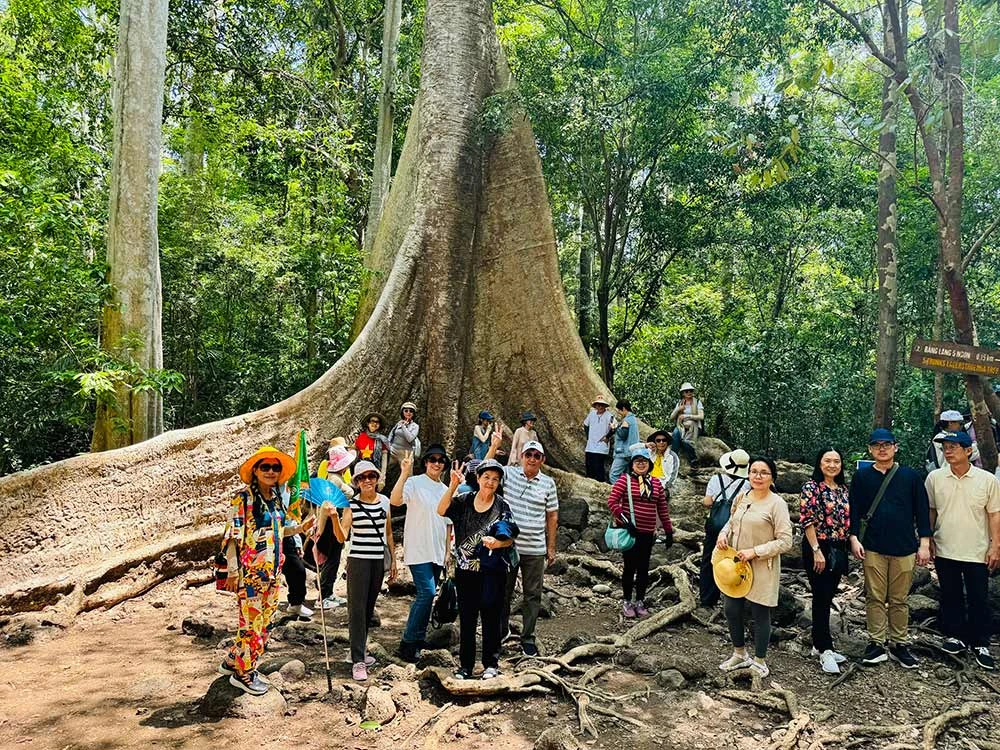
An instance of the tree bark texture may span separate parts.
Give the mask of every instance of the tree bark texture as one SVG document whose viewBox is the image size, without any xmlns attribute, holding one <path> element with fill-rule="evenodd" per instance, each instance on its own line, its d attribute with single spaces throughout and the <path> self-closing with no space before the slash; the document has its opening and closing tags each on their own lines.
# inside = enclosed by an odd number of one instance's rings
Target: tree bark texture
<svg viewBox="0 0 1000 750">
<path fill-rule="evenodd" d="M 889 72 L 883 77 L 882 106 L 882 127 L 879 134 L 878 208 L 877 221 L 877 268 L 879 285 L 878 328 L 876 354 L 876 373 L 874 415 L 874 427 L 891 427 L 893 416 L 893 390 L 897 366 L 899 346 L 897 320 L 898 293 L 897 278 L 897 237 L 898 221 L 896 180 L 897 175 L 895 82 Z M 889 28 L 889 15 L 886 11 L 884 40 L 886 56 L 895 60 L 893 37 Z"/>
<path fill-rule="evenodd" d="M 402 0 L 385 0 L 381 62 L 381 79 L 373 170 L 364 246 L 365 253 L 371 250 L 386 198 L 388 194 L 392 171 L 392 153 L 393 147 L 395 82 L 398 63 L 398 49 L 401 21 Z"/>
<path fill-rule="evenodd" d="M 102 348 L 116 358 L 132 359 L 143 370 L 162 369 L 162 305 L 157 226 L 158 181 L 161 155 L 161 130 L 168 4 L 167 0 L 122 0 L 121 4 L 113 96 L 114 125 L 107 249 L 112 298 L 103 311 Z M 137 392 L 123 387 L 118 389 L 114 403 L 98 405 L 92 444 L 94 452 L 138 443 L 163 432 L 162 397 L 154 391 Z"/>
<path fill-rule="evenodd" d="M 485 134 L 481 116 L 487 97 L 504 95 L 514 85 L 496 39 L 489 0 L 428 0 L 420 91 L 371 257 L 378 260 L 368 292 L 377 300 L 360 336 L 336 364 L 308 388 L 271 408 L 191 429 L 171 432 L 136 446 L 77 458 L 0 479 L 0 553 L 7 563 L 0 571 L 0 611 L 42 606 L 75 587 L 93 587 L 110 570 L 125 569 L 140 557 L 221 528 L 228 496 L 239 484 L 235 474 L 240 463 L 263 443 L 291 452 L 298 429 L 305 429 L 312 447 L 350 431 L 369 408 L 394 414 L 403 400 L 414 399 L 420 408 L 421 437 L 464 453 L 477 411 L 488 406 L 512 424 L 525 407 L 539 415 L 537 428 L 552 464 L 581 470 L 584 447 L 579 428 L 591 398 L 604 390 L 584 351 L 563 296 L 548 201 L 532 130 L 522 111 L 512 111 L 508 128 Z"/>
</svg>

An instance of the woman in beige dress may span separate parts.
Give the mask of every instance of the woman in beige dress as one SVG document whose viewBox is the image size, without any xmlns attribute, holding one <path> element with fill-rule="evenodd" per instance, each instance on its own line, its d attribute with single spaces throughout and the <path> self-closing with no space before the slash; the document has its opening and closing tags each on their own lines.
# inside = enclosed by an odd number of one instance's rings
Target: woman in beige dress
<svg viewBox="0 0 1000 750">
<path fill-rule="evenodd" d="M 748 667 L 762 679 L 770 673 L 765 661 L 771 630 L 770 622 L 771 610 L 777 605 L 780 579 L 780 554 L 789 551 L 792 545 L 792 527 L 786 501 L 774 491 L 773 482 L 776 476 L 776 467 L 772 458 L 753 458 L 749 466 L 750 490 L 736 498 L 729 521 L 720 533 L 716 547 L 720 549 L 731 548 L 736 550 L 735 556 L 751 565 L 753 573 L 752 585 L 745 598 L 754 626 L 754 658 L 749 658 L 746 649 L 747 608 L 743 599 L 724 596 L 724 610 L 734 647 L 733 655 L 719 666 L 722 671 L 730 671 Z"/>
</svg>

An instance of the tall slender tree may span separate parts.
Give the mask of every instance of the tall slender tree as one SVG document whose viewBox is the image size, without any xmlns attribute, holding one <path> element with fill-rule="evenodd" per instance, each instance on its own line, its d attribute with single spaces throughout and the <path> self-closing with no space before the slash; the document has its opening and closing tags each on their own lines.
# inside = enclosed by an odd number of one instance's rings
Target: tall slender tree
<svg viewBox="0 0 1000 750">
<path fill-rule="evenodd" d="M 126 360 L 143 371 L 162 370 L 161 287 L 157 225 L 158 180 L 160 171 L 163 88 L 165 70 L 168 0 L 122 0 L 114 71 L 113 112 L 114 121 L 107 245 L 107 259 L 112 296 L 103 310 L 102 347 L 114 360 Z M 102 399 L 98 405 L 92 444 L 94 452 L 138 443 L 163 431 L 163 397 L 154 389 L 137 389 L 119 381 L 113 399 Z"/>
</svg>

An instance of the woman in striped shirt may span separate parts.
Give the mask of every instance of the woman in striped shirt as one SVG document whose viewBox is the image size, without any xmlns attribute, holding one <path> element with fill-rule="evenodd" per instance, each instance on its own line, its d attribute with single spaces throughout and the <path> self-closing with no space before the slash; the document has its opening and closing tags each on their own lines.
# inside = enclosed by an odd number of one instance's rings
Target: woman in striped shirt
<svg viewBox="0 0 1000 750">
<path fill-rule="evenodd" d="M 673 539 L 673 529 L 669 513 L 667 490 L 659 479 L 650 476 L 652 461 L 648 449 L 641 445 L 632 451 L 628 471 L 619 477 L 613 487 L 607 502 L 615 524 L 628 528 L 635 540 L 633 547 L 623 553 L 623 614 L 626 619 L 647 616 L 648 610 L 644 598 L 647 588 L 650 559 L 658 515 L 666 536 L 666 546 L 671 546 Z M 632 599 L 634 589 L 636 598 Z"/>
<path fill-rule="evenodd" d="M 347 590 L 350 644 L 353 678 L 360 681 L 367 680 L 367 668 L 375 664 L 375 659 L 366 653 L 368 630 L 387 567 L 390 581 L 396 577 L 396 567 L 388 498 L 376 491 L 381 475 L 380 470 L 370 461 L 360 461 L 355 467 L 352 483 L 359 489 L 341 518 L 332 513 L 334 533 L 342 544 L 350 531 L 351 541 L 347 570 Z"/>
</svg>

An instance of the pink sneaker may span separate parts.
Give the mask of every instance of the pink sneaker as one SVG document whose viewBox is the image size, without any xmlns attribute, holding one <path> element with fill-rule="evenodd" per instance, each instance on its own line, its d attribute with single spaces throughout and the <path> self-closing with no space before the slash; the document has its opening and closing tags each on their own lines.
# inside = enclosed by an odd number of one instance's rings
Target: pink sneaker
<svg viewBox="0 0 1000 750">
<path fill-rule="evenodd" d="M 635 606 L 632 602 L 628 601 L 624 601 L 622 606 L 623 614 L 625 619 L 634 619 L 636 616 L 636 611 Z"/>
<path fill-rule="evenodd" d="M 373 667 L 376 663 L 376 658 L 370 654 L 365 656 L 364 663 L 366 667 Z"/>
<path fill-rule="evenodd" d="M 643 618 L 649 615 L 649 611 L 641 599 L 634 604 L 636 617 Z"/>
<path fill-rule="evenodd" d="M 353 665 L 352 672 L 353 679 L 357 681 L 366 681 L 368 677 L 366 663 L 360 662 Z"/>
</svg>

